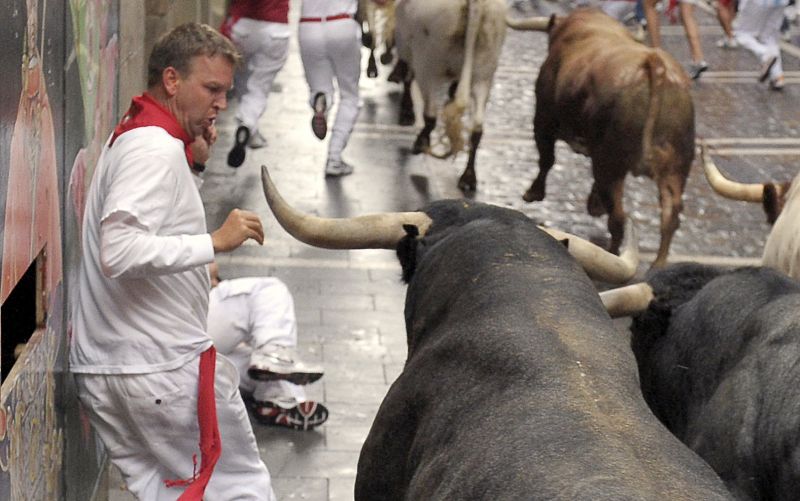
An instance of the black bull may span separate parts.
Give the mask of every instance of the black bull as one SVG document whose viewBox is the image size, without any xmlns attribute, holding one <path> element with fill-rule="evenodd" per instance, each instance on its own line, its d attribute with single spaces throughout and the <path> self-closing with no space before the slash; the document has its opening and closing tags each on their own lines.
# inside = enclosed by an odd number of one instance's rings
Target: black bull
<svg viewBox="0 0 800 501">
<path fill-rule="evenodd" d="M 355 500 L 500 500 L 504 499 L 669 500 L 728 500 L 726 489 L 710 468 L 666 430 L 647 407 L 640 393 L 635 360 L 626 340 L 615 329 L 590 279 L 564 246 L 517 211 L 466 201 L 449 200 L 432 203 L 423 210 L 432 223 L 421 237 L 414 226 L 406 225 L 406 236 L 398 239 L 397 250 L 408 285 L 405 312 L 409 356 L 402 373 L 388 391 L 361 451 L 355 490 Z M 274 200 L 277 195 L 266 195 L 281 224 L 297 237 L 301 223 L 284 223 Z M 270 182 L 265 175 L 265 193 Z"/>
<path fill-rule="evenodd" d="M 707 461 L 722 478 L 736 498 L 763 500 L 795 500 L 800 498 L 800 314 L 800 283 L 770 268 L 744 268 L 728 272 L 714 268 L 688 264 L 666 268 L 647 277 L 655 298 L 644 312 L 634 316 L 632 345 L 638 361 L 643 392 L 652 409 L 671 431 Z"/>
<path fill-rule="evenodd" d="M 421 241 L 406 240 L 401 257 L 404 267 L 416 260 L 416 269 L 411 271 L 405 310 L 409 356 L 404 369 L 385 397 L 360 455 L 356 488 L 356 500 L 405 499 L 487 500 L 492 499 L 725 499 L 724 489 L 705 464 L 679 444 L 648 411 L 639 391 L 634 358 L 625 341 L 618 335 L 599 301 L 593 285 L 562 245 L 536 228 L 530 220 L 517 212 L 493 207 L 446 202 L 433 205 L 426 210 L 435 223 Z"/>
</svg>

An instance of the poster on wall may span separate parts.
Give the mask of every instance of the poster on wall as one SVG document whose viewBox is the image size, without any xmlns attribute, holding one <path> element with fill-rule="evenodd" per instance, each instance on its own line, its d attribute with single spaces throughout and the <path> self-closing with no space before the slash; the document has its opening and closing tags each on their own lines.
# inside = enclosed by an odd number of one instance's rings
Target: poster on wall
<svg viewBox="0 0 800 501">
<path fill-rule="evenodd" d="M 45 325 L 31 334 L 14 369 L 3 382 L 0 396 L 0 499 L 18 500 L 37 499 L 58 499 L 62 491 L 63 416 L 59 408 L 59 378 L 55 370 L 56 360 L 63 348 L 62 257 L 61 239 L 63 136 L 60 132 L 63 115 L 64 8 L 60 1 L 47 4 L 47 0 L 0 0 L 0 6 L 6 14 L 0 42 L 4 48 L 0 60 L 6 69 L 0 77 L 0 163 L 0 218 L 2 242 L 0 256 L 0 303 L 4 302 L 37 257 L 43 256 L 44 270 L 40 287 L 47 314 Z"/>
<path fill-rule="evenodd" d="M 6 14 L 0 36 L 0 61 L 5 69 L 0 75 L 0 303 L 4 303 L 32 262 L 43 257 L 45 264 L 41 286 L 45 295 L 46 323 L 33 334 L 9 376 L 3 381 L 0 402 L 0 500 L 58 499 L 86 501 L 96 494 L 104 453 L 88 423 L 88 419 L 78 403 L 66 363 L 69 329 L 69 271 L 80 251 L 79 224 L 84 194 L 91 179 L 91 171 L 106 136 L 113 126 L 116 110 L 119 0 L 0 0 L 0 8 Z M 0 346 L 4 337 L 0 328 Z"/>
</svg>

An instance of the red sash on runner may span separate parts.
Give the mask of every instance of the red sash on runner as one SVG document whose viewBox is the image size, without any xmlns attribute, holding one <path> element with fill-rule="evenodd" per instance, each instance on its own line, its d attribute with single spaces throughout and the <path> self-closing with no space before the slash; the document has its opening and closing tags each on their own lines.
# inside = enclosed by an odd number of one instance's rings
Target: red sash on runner
<svg viewBox="0 0 800 501">
<path fill-rule="evenodd" d="M 201 354 L 199 366 L 199 380 L 197 409 L 200 434 L 201 466 L 191 479 L 165 481 L 166 487 L 187 486 L 186 490 L 179 496 L 178 501 L 202 501 L 203 495 L 216 463 L 220 456 L 222 448 L 217 419 L 214 387 L 215 373 L 216 350 L 213 346 Z M 196 467 L 196 454 L 193 458 Z"/>
<path fill-rule="evenodd" d="M 109 146 L 110 147 L 121 134 L 133 129 L 146 126 L 156 126 L 160 127 L 173 137 L 177 138 L 184 143 L 187 160 L 189 165 L 193 165 L 193 159 L 190 146 L 195 139 L 185 131 L 171 112 L 146 92 L 141 95 L 133 98 L 129 109 L 114 130 Z"/>
</svg>

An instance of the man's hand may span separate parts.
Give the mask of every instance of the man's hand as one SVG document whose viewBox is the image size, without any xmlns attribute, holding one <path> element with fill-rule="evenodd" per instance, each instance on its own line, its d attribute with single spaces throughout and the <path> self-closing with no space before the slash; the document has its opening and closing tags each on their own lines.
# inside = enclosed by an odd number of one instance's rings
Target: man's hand
<svg viewBox="0 0 800 501">
<path fill-rule="evenodd" d="M 218 135 L 215 125 L 212 124 L 211 126 L 205 129 L 201 135 L 196 136 L 190 147 L 195 164 L 205 165 L 210 156 L 210 148 L 217 139 Z"/>
<path fill-rule="evenodd" d="M 240 246 L 248 239 L 253 239 L 263 246 L 264 238 L 264 233 L 262 225 L 257 215 L 249 211 L 238 209 L 233 209 L 228 216 L 222 226 L 211 234 L 213 246 L 215 253 L 232 251 Z"/>
</svg>

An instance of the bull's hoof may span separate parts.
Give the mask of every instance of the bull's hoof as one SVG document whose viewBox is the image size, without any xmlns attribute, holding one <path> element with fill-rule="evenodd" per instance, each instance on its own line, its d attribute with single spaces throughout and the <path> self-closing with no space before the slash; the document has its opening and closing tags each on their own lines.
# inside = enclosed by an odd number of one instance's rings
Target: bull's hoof
<svg viewBox="0 0 800 501">
<path fill-rule="evenodd" d="M 544 191 L 540 189 L 530 188 L 525 193 L 522 198 L 526 202 L 542 201 L 545 197 Z"/>
<path fill-rule="evenodd" d="M 367 74 L 368 78 L 376 78 L 378 75 L 377 65 L 376 64 L 374 58 L 371 57 L 369 60 L 367 70 Z"/>
<path fill-rule="evenodd" d="M 474 176 L 462 175 L 459 180 L 457 185 L 460 190 L 465 193 L 474 193 L 476 190 L 476 180 Z"/>
<path fill-rule="evenodd" d="M 423 136 L 418 136 L 414 143 L 412 150 L 412 154 L 418 154 L 422 153 L 426 151 L 430 148 L 430 141 L 429 137 Z"/>
<path fill-rule="evenodd" d="M 385 65 L 389 65 L 393 60 L 394 57 L 392 52 L 388 51 L 386 51 L 380 55 L 380 60 L 381 64 Z"/>
</svg>

